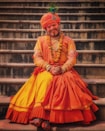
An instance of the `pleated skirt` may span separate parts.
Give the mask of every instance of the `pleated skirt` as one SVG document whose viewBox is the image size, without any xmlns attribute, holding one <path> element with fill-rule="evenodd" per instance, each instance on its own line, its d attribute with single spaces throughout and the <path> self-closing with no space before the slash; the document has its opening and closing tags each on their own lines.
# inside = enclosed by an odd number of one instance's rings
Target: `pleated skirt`
<svg viewBox="0 0 105 131">
<path fill-rule="evenodd" d="M 36 68 L 35 71 L 29 78 L 16 94 L 11 98 L 10 104 L 8 110 L 7 109 L 6 119 L 10 119 L 13 122 L 27 124 L 29 123 L 29 121 L 35 118 L 41 118 L 47 120 L 52 123 L 69 123 L 74 122 L 91 123 L 89 122 L 96 120 L 95 113 L 98 109 L 98 107 L 93 103 L 93 99 L 97 99 L 99 98 L 95 96 L 88 90 L 87 85 L 76 71 L 73 69 L 63 74 L 54 76 L 50 73 L 44 70 L 36 72 Z"/>
</svg>

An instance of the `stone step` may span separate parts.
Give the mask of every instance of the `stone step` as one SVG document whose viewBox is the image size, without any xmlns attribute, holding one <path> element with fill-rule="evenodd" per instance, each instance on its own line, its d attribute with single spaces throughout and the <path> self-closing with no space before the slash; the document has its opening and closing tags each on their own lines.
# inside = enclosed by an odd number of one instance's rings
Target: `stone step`
<svg viewBox="0 0 105 131">
<path fill-rule="evenodd" d="M 83 67 L 85 66 L 81 66 L 81 63 L 79 67 L 79 65 L 75 67 L 74 65 L 74 67 L 81 76 L 81 77 L 89 79 L 95 79 L 93 78 L 100 79 L 105 79 L 105 66 L 101 67 L 97 66 L 98 67 L 93 66 L 95 67 L 87 66 Z M 88 65 L 89 65 L 89 64 L 88 63 Z"/>
<path fill-rule="evenodd" d="M 87 54 L 89 53 L 85 54 L 83 53 L 78 53 L 77 62 L 79 64 L 91 64 L 89 65 L 94 64 L 105 64 L 105 54 L 104 53 L 102 54 L 97 54 L 99 53 L 95 54 Z"/>
<path fill-rule="evenodd" d="M 21 63 L 0 63 L 0 67 L 34 67 L 36 65 L 33 63 L 23 63 L 19 62 Z M 105 67 L 105 64 L 89 64 L 85 63 L 87 64 L 76 64 L 75 67 L 102 67 L 100 68 Z"/>
<path fill-rule="evenodd" d="M 93 21 L 95 20 L 89 21 L 90 20 L 84 21 L 75 21 L 65 20 L 67 21 L 62 20 L 61 23 L 61 28 L 64 29 L 89 29 L 87 28 L 91 29 L 89 28 L 94 29 L 101 29 L 103 28 L 104 30 L 105 26 L 105 20 L 99 20 L 95 21 L 97 20 Z M 39 21 L 40 20 L 34 20 L 36 21 L 32 20 L 28 21 L 30 20 L 0 20 L 0 28 L 9 28 L 22 29 L 26 29 L 26 28 L 30 29 L 34 29 L 41 28 Z"/>
<path fill-rule="evenodd" d="M 81 33 L 77 32 L 65 32 L 64 30 L 65 35 L 67 35 L 74 39 L 76 38 L 79 39 L 96 39 L 94 38 L 99 39 L 104 39 L 105 38 L 104 35 L 105 37 L 105 32 L 101 31 L 102 32 L 93 32 L 95 31 L 91 32 L 92 31 L 84 32 L 79 32 Z M 11 37 L 16 38 L 28 38 L 26 37 L 30 38 L 29 37 L 33 38 L 37 38 L 38 36 L 42 35 L 42 32 L 10 32 L 4 31 L 6 32 L 1 32 L 0 35 L 2 38 L 13 38 Z"/>
<path fill-rule="evenodd" d="M 36 40 L 36 38 L 0 38 L 0 41 L 9 41 L 7 42 L 12 41 L 17 42 L 15 41 L 20 42 L 18 41 L 25 42 L 35 42 Z M 104 42 L 105 40 L 105 39 L 80 39 L 76 38 L 75 40 L 74 38 L 74 41 L 79 42 Z"/>
<path fill-rule="evenodd" d="M 58 13 L 58 14 L 60 17 L 65 16 L 80 16 L 78 17 L 83 16 L 98 16 L 96 17 L 101 16 L 105 16 L 105 13 L 73 13 L 67 12 L 69 13 Z M 15 15 L 20 16 L 37 16 L 35 17 L 40 16 L 42 16 L 44 12 L 42 13 L 17 13 L 13 12 L 15 13 L 11 12 L 13 13 L 3 12 L 5 13 L 0 12 L 0 15 L 3 16 L 17 16 Z"/>
<path fill-rule="evenodd" d="M 33 50 L 36 42 L 36 38 L 32 38 L 31 37 L 27 38 L 0 38 L 0 47 L 1 49 L 5 49 L 18 50 L 16 49 L 21 50 Z M 77 50 L 105 50 L 104 42 L 105 44 L 105 39 L 74 39 L 74 40 L 76 44 Z"/>
<path fill-rule="evenodd" d="M 97 64 L 105 64 L 105 50 L 77 50 L 78 54 L 77 61 L 78 64 L 86 64 L 84 63 L 89 64 L 94 64 L 92 63 Z M 12 50 L 8 49 L 10 50 L 1 49 L 0 52 L 0 57 L 3 63 L 6 62 L 6 63 L 9 62 L 12 60 L 12 63 L 13 62 L 18 61 L 18 58 L 16 57 L 20 56 L 20 54 L 23 60 L 20 62 L 24 62 L 28 63 L 33 62 L 32 57 L 32 56 L 34 52 L 33 48 L 32 50 L 16 50 L 10 49 Z M 15 57 L 15 61 L 13 60 L 12 59 L 12 57 Z M 27 61 L 26 62 L 25 57 L 27 57 Z M 16 59 L 17 58 L 17 61 Z"/>
<path fill-rule="evenodd" d="M 104 0 L 100 0 L 99 2 L 99 0 L 95 0 L 95 3 L 94 1 L 86 0 L 87 1 L 81 0 L 75 0 L 77 1 L 69 0 L 71 1 L 65 0 L 66 1 L 60 0 L 59 1 L 55 0 L 50 1 L 48 0 L 43 0 L 45 1 L 41 0 L 40 1 L 38 0 L 34 0 L 36 1 L 32 0 L 28 1 L 30 0 L 25 1 L 27 0 L 18 0 L 18 2 L 15 0 L 14 1 L 8 0 L 0 0 L 0 4 L 3 5 L 7 5 L 8 7 L 8 4 L 15 5 L 29 5 L 29 4 L 33 6 L 34 5 L 39 5 L 37 4 L 42 5 L 49 5 L 49 3 L 56 2 L 54 3 L 61 5 L 59 6 L 65 5 L 80 6 L 86 5 L 89 6 L 90 5 L 95 6 L 99 6 L 103 5 L 105 1 Z M 25 3 L 26 2 L 28 3 Z"/>
<path fill-rule="evenodd" d="M 3 6 L 3 5 L 2 6 L 0 5 L 0 9 L 19 9 L 20 10 L 20 9 L 37 9 L 39 13 L 40 12 L 40 9 L 48 9 L 49 8 L 49 6 L 45 6 L 44 5 L 42 7 L 39 7 L 39 6 L 33 6 L 33 5 L 31 5 L 29 6 L 29 5 L 26 5 L 26 6 L 25 5 L 23 6 L 23 5 L 20 6 L 20 5 L 18 6 L 18 5 L 15 5 L 13 6 L 13 5 L 10 5 L 8 6 L 8 5 L 6 6 L 6 5 Z M 101 9 L 104 11 L 105 9 L 104 6 L 103 7 L 99 7 L 99 6 L 92 6 L 90 5 L 90 6 L 82 6 L 82 7 L 79 6 L 79 8 L 78 7 L 73 7 L 72 6 L 70 7 L 70 6 L 59 6 L 58 11 L 59 9 L 62 9 L 62 10 L 86 10 L 90 8 L 90 11 L 94 9 L 99 9 L 100 11 Z M 95 13 L 97 13 L 96 11 Z M 58 6 L 57 7 L 58 7 Z M 66 7 L 66 8 L 65 7 Z M 97 11 L 97 10 L 96 10 Z M 42 12 L 42 11 L 41 11 Z M 74 11 L 73 12 L 74 12 Z M 88 12 L 89 13 L 89 12 Z"/>
<path fill-rule="evenodd" d="M 32 54 L 35 52 L 32 50 L 14 50 L 6 49 L 8 50 L 2 49 L 0 50 L 0 54 L 21 54 L 19 53 L 24 54 Z M 105 50 L 78 50 L 76 51 L 80 54 L 104 54 L 105 52 Z"/>
<path fill-rule="evenodd" d="M 48 0 L 43 0 L 45 1 L 41 0 L 40 1 L 38 0 L 33 1 L 35 0 L 26 0 L 28 1 L 24 0 L 18 0 L 19 3 L 17 3 L 17 0 L 12 1 L 10 0 L 0 0 L 0 3 L 7 3 L 8 2 L 13 4 L 16 3 L 16 4 L 23 3 L 25 4 L 25 2 L 32 3 L 38 3 L 36 2 L 43 3 L 43 2 L 47 3 L 50 1 Z M 87 0 L 87 1 L 82 0 L 78 0 L 74 1 L 75 0 L 67 1 L 69 0 L 62 1 L 64 0 L 59 0 L 59 4 L 60 3 L 63 4 L 61 3 L 65 4 L 65 2 L 68 3 L 78 3 L 76 4 L 81 3 L 93 3 L 95 5 L 101 3 L 105 3 L 105 1 L 104 0 L 100 0 L 99 2 L 99 0 L 95 0 L 96 3 L 94 3 L 94 1 Z M 57 0 L 53 0 L 50 2 L 58 2 Z"/>
<path fill-rule="evenodd" d="M 95 121 L 97 122 L 93 122 L 90 126 L 84 126 L 76 124 L 69 124 L 55 125 L 53 123 L 51 130 L 52 131 L 105 131 L 105 121 Z M 6 131 L 8 131 L 8 129 L 11 131 L 45 131 L 40 128 L 37 129 L 35 126 L 28 124 L 30 125 L 24 125 L 20 124 L 10 123 L 9 120 L 0 120 L 0 130 L 3 131 L 1 130 Z"/>
<path fill-rule="evenodd" d="M 14 12 L 20 13 L 18 12 L 26 13 L 26 12 L 30 13 L 28 12 L 32 13 L 47 12 L 45 11 L 49 9 L 49 6 L 41 5 L 41 7 L 35 6 L 26 6 L 28 5 L 24 6 L 15 6 L 9 5 L 11 6 L 0 6 L 0 12 L 9 12 L 7 13 L 11 12 L 9 13 Z M 77 8 L 79 7 L 74 7 L 70 6 L 72 7 L 68 6 L 59 6 L 58 4 L 57 9 L 58 7 L 58 12 L 61 13 L 69 13 L 67 12 L 72 13 L 101 13 L 103 12 L 104 14 L 105 10 L 105 9 L 104 5 L 103 7 L 95 6 L 90 6 L 86 7 L 88 6 L 84 6 Z"/>
<path fill-rule="evenodd" d="M 23 77 L 27 77 L 33 72 L 35 65 L 32 63 L 21 63 L 21 60 L 20 63 L 2 63 L 1 61 L 0 68 L 0 73 L 1 71 L 0 77 L 4 78 L 5 77 L 10 77 L 8 76 L 15 78 Z M 74 67 L 79 73 L 83 78 L 87 78 L 91 79 L 89 78 L 105 79 L 105 64 L 76 64 Z M 97 73 L 96 71 L 97 69 Z"/>
<path fill-rule="evenodd" d="M 21 32 L 19 33 L 26 32 L 40 32 L 43 30 L 39 28 L 40 29 L 25 29 L 27 28 L 23 29 L 9 28 L 0 28 L 0 32 L 10 32 L 8 33 L 12 32 L 14 33 L 15 32 Z M 91 29 L 87 28 L 89 29 L 62 29 L 63 32 L 76 32 L 77 33 L 84 32 L 82 33 L 87 32 L 105 32 L 105 29 L 102 28 L 98 29 L 93 29 L 89 28 Z"/>
<path fill-rule="evenodd" d="M 0 105 L 8 105 L 10 102 L 10 97 L 2 95 L 0 95 Z"/>
<path fill-rule="evenodd" d="M 62 20 L 104 20 L 105 18 L 105 13 L 58 13 Z M 4 12 L 6 13 L 0 13 L 0 19 L 3 19 L 8 20 L 6 19 L 12 20 L 10 19 L 14 20 L 18 19 L 19 20 L 39 20 L 43 14 L 44 13 L 10 13 Z"/>
<path fill-rule="evenodd" d="M 0 83 L 3 84 L 1 83 L 10 84 L 10 83 L 13 84 L 17 84 L 15 83 L 20 84 L 22 84 L 28 80 L 28 78 L 12 78 L 8 77 L 10 78 L 0 78 Z M 105 79 L 84 79 L 85 82 L 89 84 L 105 84 Z"/>
<path fill-rule="evenodd" d="M 16 62 L 18 63 L 19 61 L 23 63 L 23 62 L 28 63 L 32 62 L 33 64 L 33 60 L 32 58 L 34 51 L 35 50 L 14 50 L 10 49 L 12 50 L 7 50 L 1 49 L 0 51 L 0 55 L 1 63 L 5 64 L 8 63 L 13 62 L 11 63 Z M 105 51 L 103 50 L 77 50 L 78 54 L 77 61 L 78 64 L 95 64 L 96 67 L 96 64 L 105 64 Z"/>
<path fill-rule="evenodd" d="M 39 24 L 39 20 L 33 21 L 35 20 L 4 20 L 0 19 L 0 23 L 13 23 L 11 24 L 15 23 L 19 24 L 17 23 L 27 23 L 30 24 L 28 23 L 33 24 Z M 61 23 L 67 23 L 74 24 L 79 23 L 77 24 L 82 23 L 80 24 L 85 23 L 89 23 L 93 24 L 100 23 L 104 23 L 105 21 L 105 20 L 99 20 L 95 21 L 97 20 L 93 20 L 81 21 L 83 20 L 78 21 L 74 21 L 68 20 L 69 21 L 63 20 L 62 19 Z"/>
<path fill-rule="evenodd" d="M 9 120 L 0 120 L 0 130 L 3 131 L 1 130 L 5 131 L 9 131 L 7 130 L 14 131 L 37 131 L 37 128 L 34 126 L 29 124 L 29 125 L 20 124 L 10 123 Z"/>
<path fill-rule="evenodd" d="M 66 29 L 62 29 L 62 30 L 65 34 L 66 35 L 71 36 L 74 40 L 74 38 L 83 39 L 81 38 L 86 39 L 92 39 L 90 38 L 96 39 L 94 38 L 99 39 L 104 39 L 105 37 L 104 38 L 105 34 L 105 29 L 68 29 L 70 30 Z M 42 29 L 2 29 L 4 28 L 0 29 L 0 36 L 3 38 L 7 38 L 8 36 L 8 38 L 12 37 L 15 38 L 13 37 L 18 38 L 26 38 L 31 36 L 33 39 L 33 37 L 36 38 L 42 34 Z M 43 30 L 43 34 L 45 33 Z"/>
</svg>

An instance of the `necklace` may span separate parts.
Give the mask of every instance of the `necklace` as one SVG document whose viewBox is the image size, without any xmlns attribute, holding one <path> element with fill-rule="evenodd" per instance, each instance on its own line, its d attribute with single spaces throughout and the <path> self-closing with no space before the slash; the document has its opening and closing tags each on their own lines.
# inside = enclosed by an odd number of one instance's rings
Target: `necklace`
<svg viewBox="0 0 105 131">
<path fill-rule="evenodd" d="M 53 42 L 51 42 L 51 38 L 50 37 L 49 48 L 51 52 L 52 58 L 54 62 L 58 62 L 60 58 L 62 49 L 62 45 L 63 35 L 63 34 L 60 35 L 60 39 L 58 40 L 53 40 Z M 56 52 L 56 56 L 55 54 Z"/>
<path fill-rule="evenodd" d="M 51 40 L 52 46 L 52 50 L 57 51 L 59 48 L 59 41 L 57 40 L 53 40 L 55 39 Z"/>
</svg>

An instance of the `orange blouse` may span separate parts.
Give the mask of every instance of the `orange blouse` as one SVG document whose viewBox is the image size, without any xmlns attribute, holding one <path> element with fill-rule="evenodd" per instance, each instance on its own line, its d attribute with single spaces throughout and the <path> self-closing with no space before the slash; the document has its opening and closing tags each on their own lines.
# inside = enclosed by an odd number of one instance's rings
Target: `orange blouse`
<svg viewBox="0 0 105 131">
<path fill-rule="evenodd" d="M 42 36 L 38 38 L 37 42 L 34 49 L 34 61 L 35 65 L 43 68 L 47 68 L 46 67 L 47 64 L 54 65 L 59 65 L 63 67 L 61 68 L 66 68 L 64 69 L 69 70 L 76 62 L 76 56 L 77 56 L 75 44 L 73 40 L 67 36 L 63 36 L 62 44 L 62 48 L 59 61 L 58 62 L 54 62 L 53 58 L 52 57 L 51 50 L 49 48 L 50 37 L 46 35 L 47 36 Z M 54 52 L 56 56 L 56 54 L 58 52 Z"/>
</svg>

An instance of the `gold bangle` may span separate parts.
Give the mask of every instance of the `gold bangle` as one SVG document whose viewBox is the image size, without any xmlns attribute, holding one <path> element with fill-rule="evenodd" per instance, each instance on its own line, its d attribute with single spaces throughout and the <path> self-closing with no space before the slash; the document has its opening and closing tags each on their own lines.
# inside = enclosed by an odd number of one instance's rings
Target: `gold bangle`
<svg viewBox="0 0 105 131">
<path fill-rule="evenodd" d="M 49 71 L 51 69 L 51 65 L 47 64 L 46 66 L 46 70 Z"/>
<path fill-rule="evenodd" d="M 64 73 L 68 70 L 66 68 L 62 67 L 62 73 Z"/>
</svg>

